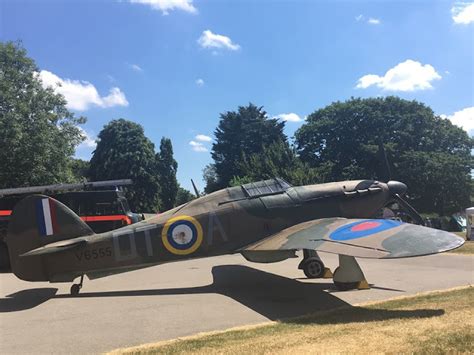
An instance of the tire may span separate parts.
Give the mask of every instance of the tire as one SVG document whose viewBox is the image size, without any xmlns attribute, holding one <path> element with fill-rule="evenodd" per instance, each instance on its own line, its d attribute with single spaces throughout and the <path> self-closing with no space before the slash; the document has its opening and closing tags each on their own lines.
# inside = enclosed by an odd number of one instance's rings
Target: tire
<svg viewBox="0 0 474 355">
<path fill-rule="evenodd" d="M 73 284 L 70 289 L 70 294 L 73 296 L 77 296 L 79 294 L 80 290 L 80 285 L 78 284 Z"/>
<path fill-rule="evenodd" d="M 312 279 L 317 278 L 321 278 L 324 274 L 325 268 L 324 264 L 320 259 L 312 257 L 313 258 L 309 258 L 305 261 L 304 262 L 303 267 L 303 271 L 306 277 Z"/>
</svg>

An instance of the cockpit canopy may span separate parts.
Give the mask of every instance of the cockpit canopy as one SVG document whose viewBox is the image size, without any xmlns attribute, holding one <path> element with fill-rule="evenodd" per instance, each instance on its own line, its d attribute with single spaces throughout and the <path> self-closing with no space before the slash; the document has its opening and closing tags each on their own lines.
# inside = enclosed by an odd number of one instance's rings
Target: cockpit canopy
<svg viewBox="0 0 474 355">
<path fill-rule="evenodd" d="M 273 179 L 249 183 L 241 185 L 241 187 L 247 197 L 252 198 L 269 195 L 277 194 L 285 192 L 293 186 L 281 178 L 275 178 Z"/>
</svg>

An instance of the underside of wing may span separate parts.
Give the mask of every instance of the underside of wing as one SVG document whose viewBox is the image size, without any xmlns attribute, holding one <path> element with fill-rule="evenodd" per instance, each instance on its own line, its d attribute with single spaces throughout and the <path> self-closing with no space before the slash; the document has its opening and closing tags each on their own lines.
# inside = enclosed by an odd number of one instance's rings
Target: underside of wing
<svg viewBox="0 0 474 355">
<path fill-rule="evenodd" d="M 392 220 L 376 219 L 360 219 L 326 218 L 301 223 L 283 230 L 265 239 L 241 249 L 242 254 L 260 254 L 257 252 L 284 251 L 290 251 L 306 249 L 365 258 L 400 258 L 426 255 L 438 253 L 457 248 L 464 243 L 464 239 L 448 232 Z"/>
</svg>

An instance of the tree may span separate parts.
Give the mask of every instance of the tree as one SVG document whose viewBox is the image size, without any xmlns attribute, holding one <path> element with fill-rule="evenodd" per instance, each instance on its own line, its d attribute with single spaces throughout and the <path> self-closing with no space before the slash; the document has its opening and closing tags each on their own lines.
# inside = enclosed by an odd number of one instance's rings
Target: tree
<svg viewBox="0 0 474 355">
<path fill-rule="evenodd" d="M 39 70 L 33 60 L 27 56 L 26 50 L 19 43 L 8 42 L 0 44 L 0 147 L 0 188 L 40 185 L 69 182 L 73 179 L 70 166 L 70 160 L 75 151 L 75 147 L 84 139 L 77 125 L 86 122 L 84 117 L 76 118 L 66 107 L 66 102 L 63 96 L 55 93 L 52 88 L 44 89 L 37 74 Z"/>
<path fill-rule="evenodd" d="M 302 160 L 316 168 L 324 165 L 329 167 L 329 179 L 337 180 L 368 178 L 383 179 L 383 161 L 378 153 L 380 143 L 384 145 L 391 167 L 392 179 L 406 182 L 409 188 L 409 196 L 416 207 L 422 212 L 431 212 L 446 213 L 466 207 L 466 198 L 470 193 L 470 171 L 473 166 L 471 151 L 474 142 L 462 129 L 435 115 L 431 109 L 420 102 L 404 100 L 394 96 L 385 98 L 353 99 L 343 102 L 336 102 L 309 115 L 306 122 L 295 134 L 297 150 Z M 435 178 L 440 172 L 441 168 L 446 177 L 442 179 Z"/>
<path fill-rule="evenodd" d="M 204 189 L 205 193 L 210 193 L 219 189 L 218 184 L 218 177 L 216 171 L 215 165 L 213 164 L 207 164 L 203 170 L 203 178 L 206 183 L 206 185 Z"/>
<path fill-rule="evenodd" d="M 71 159 L 70 165 L 71 167 L 71 171 L 73 179 L 76 182 L 81 182 L 88 179 L 87 178 L 89 171 L 90 163 L 91 162 L 80 159 Z"/>
<path fill-rule="evenodd" d="M 178 206 L 188 202 L 196 198 L 191 192 L 179 186 L 176 198 L 175 206 Z"/>
<path fill-rule="evenodd" d="M 179 186 L 176 177 L 178 164 L 173 157 L 173 150 L 171 140 L 168 138 L 162 137 L 160 144 L 160 151 L 156 156 L 158 170 L 157 170 L 160 189 L 161 210 L 164 211 L 174 208 L 176 200 Z"/>
<path fill-rule="evenodd" d="M 156 165 L 154 145 L 145 135 L 142 126 L 136 123 L 122 119 L 110 121 L 98 135 L 97 146 L 93 154 L 90 164 L 89 175 L 92 180 L 124 179 L 128 178 L 133 180 L 133 185 L 125 190 L 132 210 L 139 212 L 156 212 L 159 208 L 159 189 L 158 180 L 156 172 Z"/>
<path fill-rule="evenodd" d="M 323 169 L 312 168 L 307 164 L 303 163 L 297 156 L 294 151 L 286 142 L 278 141 L 264 147 L 262 152 L 253 154 L 247 158 L 245 155 L 239 165 L 242 172 L 242 176 L 234 177 L 230 184 L 233 186 L 240 185 L 243 183 L 279 177 L 294 185 L 304 185 L 322 182 L 325 180 Z"/>
<path fill-rule="evenodd" d="M 401 157 L 399 165 L 401 180 L 405 182 L 408 186 L 416 186 L 415 190 L 410 188 L 409 193 L 410 198 L 420 211 L 427 212 L 434 212 L 441 216 L 445 216 L 459 211 L 463 208 L 471 206 L 470 196 L 471 182 L 469 162 L 460 156 L 441 152 L 424 152 L 408 151 Z"/>
<path fill-rule="evenodd" d="M 276 119 L 269 119 L 262 107 L 258 107 L 250 103 L 248 106 L 240 106 L 237 111 L 229 111 L 221 114 L 219 124 L 215 132 L 216 140 L 212 147 L 211 155 L 214 162 L 207 172 L 213 172 L 204 177 L 208 182 L 206 189 L 207 192 L 217 189 L 223 188 L 228 186 L 233 177 L 238 176 L 242 176 L 242 171 L 239 164 L 243 157 L 262 152 L 265 146 L 278 141 L 288 144 L 287 139 L 283 132 L 284 122 L 280 122 Z M 214 181 L 207 180 L 214 175 L 215 179 Z"/>
</svg>

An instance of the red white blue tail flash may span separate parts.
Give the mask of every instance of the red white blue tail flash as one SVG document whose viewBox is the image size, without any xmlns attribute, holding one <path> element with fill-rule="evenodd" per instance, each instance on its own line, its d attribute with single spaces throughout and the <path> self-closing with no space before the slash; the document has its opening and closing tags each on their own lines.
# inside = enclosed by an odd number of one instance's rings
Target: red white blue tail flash
<svg viewBox="0 0 474 355">
<path fill-rule="evenodd" d="M 54 202 L 48 198 L 44 198 L 36 201 L 36 210 L 38 230 L 40 235 L 45 236 L 49 236 L 57 233 L 56 210 Z"/>
</svg>

